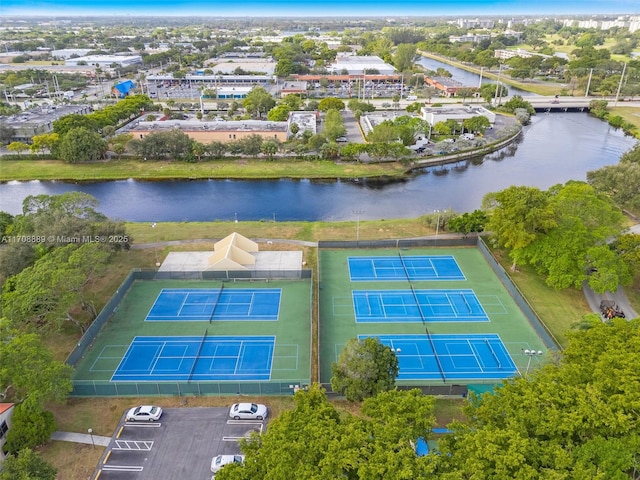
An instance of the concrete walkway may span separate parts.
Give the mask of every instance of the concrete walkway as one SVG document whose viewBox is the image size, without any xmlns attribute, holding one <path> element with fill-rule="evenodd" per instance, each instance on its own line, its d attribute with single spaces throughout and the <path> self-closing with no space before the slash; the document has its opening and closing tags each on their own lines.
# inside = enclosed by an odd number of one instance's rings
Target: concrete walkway
<svg viewBox="0 0 640 480">
<path fill-rule="evenodd" d="M 56 431 L 51 435 L 51 439 L 55 440 L 79 443 L 91 445 L 108 446 L 111 441 L 111 437 L 100 436 L 96 435 L 91 435 L 84 433 L 80 433 L 64 432 Z"/>
</svg>

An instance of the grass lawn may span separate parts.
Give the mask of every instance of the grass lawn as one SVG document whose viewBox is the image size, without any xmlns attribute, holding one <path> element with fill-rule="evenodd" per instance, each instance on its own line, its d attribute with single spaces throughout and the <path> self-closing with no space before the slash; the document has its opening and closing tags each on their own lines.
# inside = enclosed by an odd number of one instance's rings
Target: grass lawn
<svg viewBox="0 0 640 480">
<path fill-rule="evenodd" d="M 100 181 L 132 178 L 154 180 L 172 179 L 233 178 L 256 179 L 295 178 L 355 178 L 389 176 L 403 176 L 407 170 L 400 162 L 388 162 L 371 164 L 300 160 L 280 160 L 274 161 L 241 159 L 235 160 L 214 160 L 196 163 L 161 161 L 116 160 L 84 164 L 70 164 L 54 160 L 1 160 L 0 181 L 23 180 L 82 180 Z"/>
<path fill-rule="evenodd" d="M 609 105 L 608 109 L 611 115 L 617 115 L 622 117 L 626 121 L 636 126 L 636 130 L 633 135 L 637 138 L 640 138 L 640 109 L 633 107 L 626 107 L 623 103 L 619 102 L 617 106 L 613 106 Z"/>
</svg>

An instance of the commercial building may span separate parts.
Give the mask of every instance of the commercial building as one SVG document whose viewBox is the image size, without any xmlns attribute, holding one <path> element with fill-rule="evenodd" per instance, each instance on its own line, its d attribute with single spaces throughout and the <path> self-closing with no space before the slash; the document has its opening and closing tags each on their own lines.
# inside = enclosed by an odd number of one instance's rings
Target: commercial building
<svg viewBox="0 0 640 480">
<path fill-rule="evenodd" d="M 451 97 L 455 96 L 460 89 L 477 89 L 477 86 L 466 86 L 463 84 L 450 78 L 444 77 L 427 77 L 425 76 L 424 80 L 426 84 L 437 89 L 441 94 L 442 96 Z"/>
<path fill-rule="evenodd" d="M 44 105 L 32 109 L 23 111 L 18 114 L 3 118 L 3 124 L 16 130 L 11 141 L 27 143 L 31 143 L 33 136 L 49 133 L 53 131 L 53 122 L 64 116 L 72 114 L 80 114 L 85 115 L 92 112 L 92 108 L 88 105 L 60 105 L 54 106 Z"/>
<path fill-rule="evenodd" d="M 150 134 L 178 130 L 186 134 L 192 139 L 204 144 L 215 141 L 227 143 L 254 135 L 259 135 L 265 140 L 276 140 L 280 142 L 287 141 L 289 122 L 277 122 L 254 120 L 230 121 L 206 121 L 184 120 L 168 120 L 166 121 L 139 121 L 119 130 L 118 133 L 130 133 L 136 138 L 140 139 Z"/>
<path fill-rule="evenodd" d="M 445 122 L 448 120 L 454 120 L 458 122 L 461 122 L 472 117 L 483 116 L 489 120 L 490 124 L 495 124 L 496 114 L 481 106 L 448 105 L 441 107 L 423 107 L 421 110 L 421 117 L 432 126 L 440 122 Z"/>
<path fill-rule="evenodd" d="M 371 74 L 390 75 L 394 74 L 396 70 L 393 66 L 386 63 L 380 58 L 375 56 L 337 55 L 335 62 L 327 67 L 328 71 L 336 74 L 361 75 L 369 73 Z"/>
<path fill-rule="evenodd" d="M 65 60 L 65 65 L 75 66 L 82 65 L 90 65 L 105 68 L 111 68 L 112 65 L 117 65 L 121 67 L 125 67 L 133 65 L 139 65 L 143 64 L 141 55 L 130 55 L 126 56 L 114 55 L 91 55 L 75 58 L 70 58 Z"/>
</svg>

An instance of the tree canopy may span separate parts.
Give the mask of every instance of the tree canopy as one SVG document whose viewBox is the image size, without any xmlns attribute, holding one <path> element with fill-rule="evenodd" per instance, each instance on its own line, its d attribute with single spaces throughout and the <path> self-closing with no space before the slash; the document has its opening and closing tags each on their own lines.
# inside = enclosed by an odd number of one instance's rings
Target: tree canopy
<svg viewBox="0 0 640 480">
<path fill-rule="evenodd" d="M 436 478 L 549 479 L 580 478 L 637 479 L 640 466 L 640 417 L 637 413 L 640 406 L 640 320 L 628 321 L 617 319 L 607 325 L 598 319 L 585 331 L 569 332 L 569 345 L 556 362 L 549 363 L 529 377 L 522 377 L 505 383 L 496 389 L 495 394 L 485 394 L 473 401 L 466 409 L 468 423 L 455 422 L 451 427 L 454 433 L 443 438 L 439 445 L 440 455 L 432 456 L 438 466 Z"/>
<path fill-rule="evenodd" d="M 356 338 L 349 340 L 340 354 L 337 362 L 332 363 L 332 372 L 331 385 L 333 390 L 344 394 L 348 400 L 352 401 L 364 399 L 393 388 L 399 371 L 398 360 L 393 350 L 389 347 L 382 344 L 377 338 L 369 337 L 362 339 Z"/>
<path fill-rule="evenodd" d="M 622 233 L 624 216 L 611 200 L 584 182 L 571 181 L 563 185 L 557 185 L 544 192 L 534 187 L 510 187 L 498 193 L 485 196 L 483 203 L 489 215 L 487 229 L 493 233 L 492 239 L 499 245 L 508 249 L 515 269 L 516 263 L 526 263 L 535 267 L 538 272 L 546 277 L 547 284 L 555 288 L 580 287 L 585 280 L 598 293 L 617 290 L 618 286 L 629 284 L 632 279 L 628 266 L 615 255 L 607 241 Z M 598 270 L 596 275 L 588 275 L 591 269 Z"/>
<path fill-rule="evenodd" d="M 217 475 L 218 480 L 252 480 L 258 478 L 266 480 L 288 480 L 293 477 L 308 479 L 345 478 L 353 480 L 379 478 L 394 480 L 412 480 L 420 477 L 428 468 L 423 460 L 416 456 L 412 443 L 419 438 L 428 436 L 435 421 L 433 414 L 434 398 L 422 395 L 419 390 L 400 391 L 392 390 L 368 399 L 363 402 L 360 416 L 341 413 L 328 401 L 324 392 L 318 384 L 312 384 L 307 391 L 301 390 L 294 395 L 294 408 L 283 412 L 271 422 L 268 429 L 260 435 L 255 434 L 248 440 L 241 441 L 241 449 L 246 455 L 245 464 L 222 469 Z"/>
</svg>

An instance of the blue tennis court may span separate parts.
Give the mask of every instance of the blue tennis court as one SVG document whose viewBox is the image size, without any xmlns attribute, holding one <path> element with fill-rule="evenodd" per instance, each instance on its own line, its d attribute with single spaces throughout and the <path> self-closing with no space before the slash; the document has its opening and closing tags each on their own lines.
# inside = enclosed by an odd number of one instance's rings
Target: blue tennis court
<svg viewBox="0 0 640 480">
<path fill-rule="evenodd" d="M 489 319 L 473 290 L 469 289 L 457 290 L 413 290 L 352 290 L 352 296 L 356 321 L 358 323 L 395 322 L 488 322 Z"/>
<path fill-rule="evenodd" d="M 144 321 L 274 321 L 278 320 L 279 309 L 282 289 L 222 289 L 162 289 Z"/>
<path fill-rule="evenodd" d="M 275 340 L 275 336 L 208 336 L 202 337 L 159 337 L 153 336 L 135 337 L 111 379 L 113 381 L 179 381 L 270 380 Z"/>
<path fill-rule="evenodd" d="M 424 256 L 378 256 L 348 257 L 348 264 L 351 281 L 397 281 L 462 280 L 466 279 L 454 257 L 450 255 Z"/>
<path fill-rule="evenodd" d="M 430 335 L 358 335 L 359 339 L 370 337 L 378 338 L 383 345 L 388 346 L 395 351 L 399 362 L 399 374 L 396 380 L 473 380 L 502 379 L 512 377 L 518 372 L 517 368 L 499 336 L 495 334 L 450 335 L 432 334 Z"/>
</svg>

